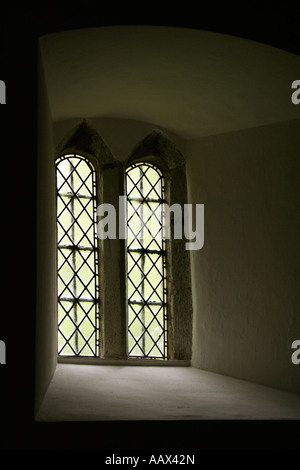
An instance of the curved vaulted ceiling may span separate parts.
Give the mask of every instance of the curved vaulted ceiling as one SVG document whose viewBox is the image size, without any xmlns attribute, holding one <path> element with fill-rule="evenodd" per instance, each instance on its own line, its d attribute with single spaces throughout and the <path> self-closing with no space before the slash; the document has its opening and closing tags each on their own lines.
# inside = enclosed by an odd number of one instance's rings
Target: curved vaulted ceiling
<svg viewBox="0 0 300 470">
<path fill-rule="evenodd" d="M 260 43 L 227 35 L 194 29 L 153 26 L 113 26 L 73 30 L 45 35 L 40 38 L 40 47 L 53 121 L 75 118 L 105 117 L 131 119 L 147 122 L 171 131 L 186 139 L 191 139 L 203 136 L 300 118 L 300 107 L 291 103 L 291 83 L 300 77 L 300 56 Z"/>
</svg>

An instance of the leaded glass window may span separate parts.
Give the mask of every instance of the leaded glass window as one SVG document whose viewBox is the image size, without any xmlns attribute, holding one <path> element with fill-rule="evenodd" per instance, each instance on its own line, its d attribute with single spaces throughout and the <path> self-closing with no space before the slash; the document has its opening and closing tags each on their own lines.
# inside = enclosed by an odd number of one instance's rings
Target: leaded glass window
<svg viewBox="0 0 300 470">
<path fill-rule="evenodd" d="M 128 302 L 128 357 L 167 359 L 167 301 L 166 278 L 166 250 L 163 232 L 164 181 L 162 172 L 156 167 L 148 163 L 132 164 L 126 171 L 127 213 L 128 238 L 127 245 L 127 280 Z"/>
<path fill-rule="evenodd" d="M 57 204 L 57 248 L 58 288 L 58 354 L 66 356 L 99 356 L 99 307 L 98 260 L 96 225 L 96 174 L 94 168 L 89 160 L 79 155 L 66 155 L 59 158 L 56 162 Z"/>
</svg>

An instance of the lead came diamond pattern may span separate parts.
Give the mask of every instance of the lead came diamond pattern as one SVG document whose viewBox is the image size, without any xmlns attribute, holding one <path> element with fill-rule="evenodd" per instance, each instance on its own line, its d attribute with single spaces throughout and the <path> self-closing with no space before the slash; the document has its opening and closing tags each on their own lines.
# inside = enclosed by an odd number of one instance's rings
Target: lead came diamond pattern
<svg viewBox="0 0 300 470">
<path fill-rule="evenodd" d="M 97 239 L 96 234 L 96 183 L 95 172 L 89 161 L 83 157 L 76 155 L 66 155 L 59 159 L 56 166 L 57 188 L 57 232 L 58 250 L 57 254 L 58 274 L 58 354 L 76 356 L 99 356 L 99 316 L 98 305 L 99 299 Z"/>
<path fill-rule="evenodd" d="M 166 276 L 166 257 L 165 242 L 163 236 L 163 176 L 159 169 L 147 163 L 133 165 L 127 169 L 126 175 L 127 197 L 127 219 L 128 233 L 127 256 L 128 318 L 128 357 L 167 359 L 167 329 Z"/>
</svg>

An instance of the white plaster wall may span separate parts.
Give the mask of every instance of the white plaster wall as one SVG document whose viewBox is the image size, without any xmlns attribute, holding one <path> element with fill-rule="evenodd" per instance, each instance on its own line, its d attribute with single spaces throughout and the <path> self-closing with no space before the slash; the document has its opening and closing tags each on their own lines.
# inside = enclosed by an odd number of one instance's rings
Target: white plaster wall
<svg viewBox="0 0 300 470">
<path fill-rule="evenodd" d="M 54 150 L 53 146 L 52 119 L 50 114 L 47 90 L 45 84 L 43 68 L 40 59 L 39 64 L 38 87 L 38 101 L 39 105 L 38 112 L 38 157 L 37 180 L 37 268 L 36 329 L 36 383 L 35 404 L 37 410 L 56 367 L 57 347 L 57 326 L 56 305 L 57 301 L 56 274 L 56 212 L 55 175 L 53 163 Z"/>
<path fill-rule="evenodd" d="M 300 368 L 291 362 L 291 342 L 300 337 L 299 258 L 299 204 L 300 120 L 288 122 L 202 138 L 188 142 L 187 148 L 188 160 L 187 170 L 190 200 L 193 204 L 205 203 L 205 242 L 202 250 L 191 252 L 194 314 L 193 365 L 203 369 L 260 383 L 273 387 L 300 392 Z"/>
</svg>

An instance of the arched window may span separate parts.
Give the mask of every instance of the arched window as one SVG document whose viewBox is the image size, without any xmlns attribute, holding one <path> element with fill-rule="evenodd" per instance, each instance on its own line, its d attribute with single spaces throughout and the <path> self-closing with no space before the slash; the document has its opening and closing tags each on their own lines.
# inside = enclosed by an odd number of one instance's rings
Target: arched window
<svg viewBox="0 0 300 470">
<path fill-rule="evenodd" d="M 99 308 L 98 261 L 97 242 L 95 226 L 96 222 L 96 173 L 90 161 L 81 155 L 71 154 L 58 158 L 56 162 L 57 206 L 57 251 L 58 307 L 58 355 L 71 356 L 99 356 Z"/>
<path fill-rule="evenodd" d="M 127 159 L 122 162 L 115 159 L 95 128 L 88 121 L 84 121 L 68 133 L 57 146 L 55 164 L 57 192 L 57 274 L 58 299 L 57 304 L 57 342 L 59 362 L 90 361 L 92 356 L 100 363 L 112 360 L 149 360 L 187 361 L 191 359 L 192 315 L 189 252 L 185 248 L 185 240 L 174 235 L 174 217 L 171 210 L 172 206 L 183 208 L 187 197 L 184 159 L 170 139 L 159 131 L 154 131 L 139 143 Z M 102 204 L 115 209 L 117 236 L 100 237 L 97 228 L 102 216 L 98 209 Z M 127 240 L 122 235 L 121 198 L 123 205 L 124 195 L 127 202 Z M 164 238 L 164 224 L 167 206 L 169 210 L 169 237 Z M 176 224 L 183 224 L 183 218 L 176 213 Z"/>
<path fill-rule="evenodd" d="M 127 294 L 128 312 L 127 317 L 129 329 L 127 338 L 129 356 L 174 360 L 190 360 L 192 349 L 192 304 L 190 268 L 190 252 L 186 248 L 186 240 L 182 237 L 177 236 L 177 229 L 184 226 L 184 207 L 187 202 L 187 189 L 185 161 L 181 153 L 167 135 L 159 130 L 154 130 L 141 141 L 140 141 L 126 160 L 126 172 L 128 216 L 128 237 L 136 238 L 133 243 L 129 240 L 127 252 Z M 141 243 L 139 239 L 143 232 L 148 235 L 150 243 Z M 147 231 L 151 220 L 152 239 Z M 135 228 L 132 234 L 131 223 Z M 129 219 L 134 211 L 134 218 Z"/>
<path fill-rule="evenodd" d="M 127 284 L 128 306 L 128 357 L 167 359 L 167 299 L 166 276 L 166 252 L 163 234 L 164 181 L 162 172 L 155 166 L 146 162 L 131 165 L 126 171 L 127 215 L 128 236 L 127 243 Z"/>
</svg>

